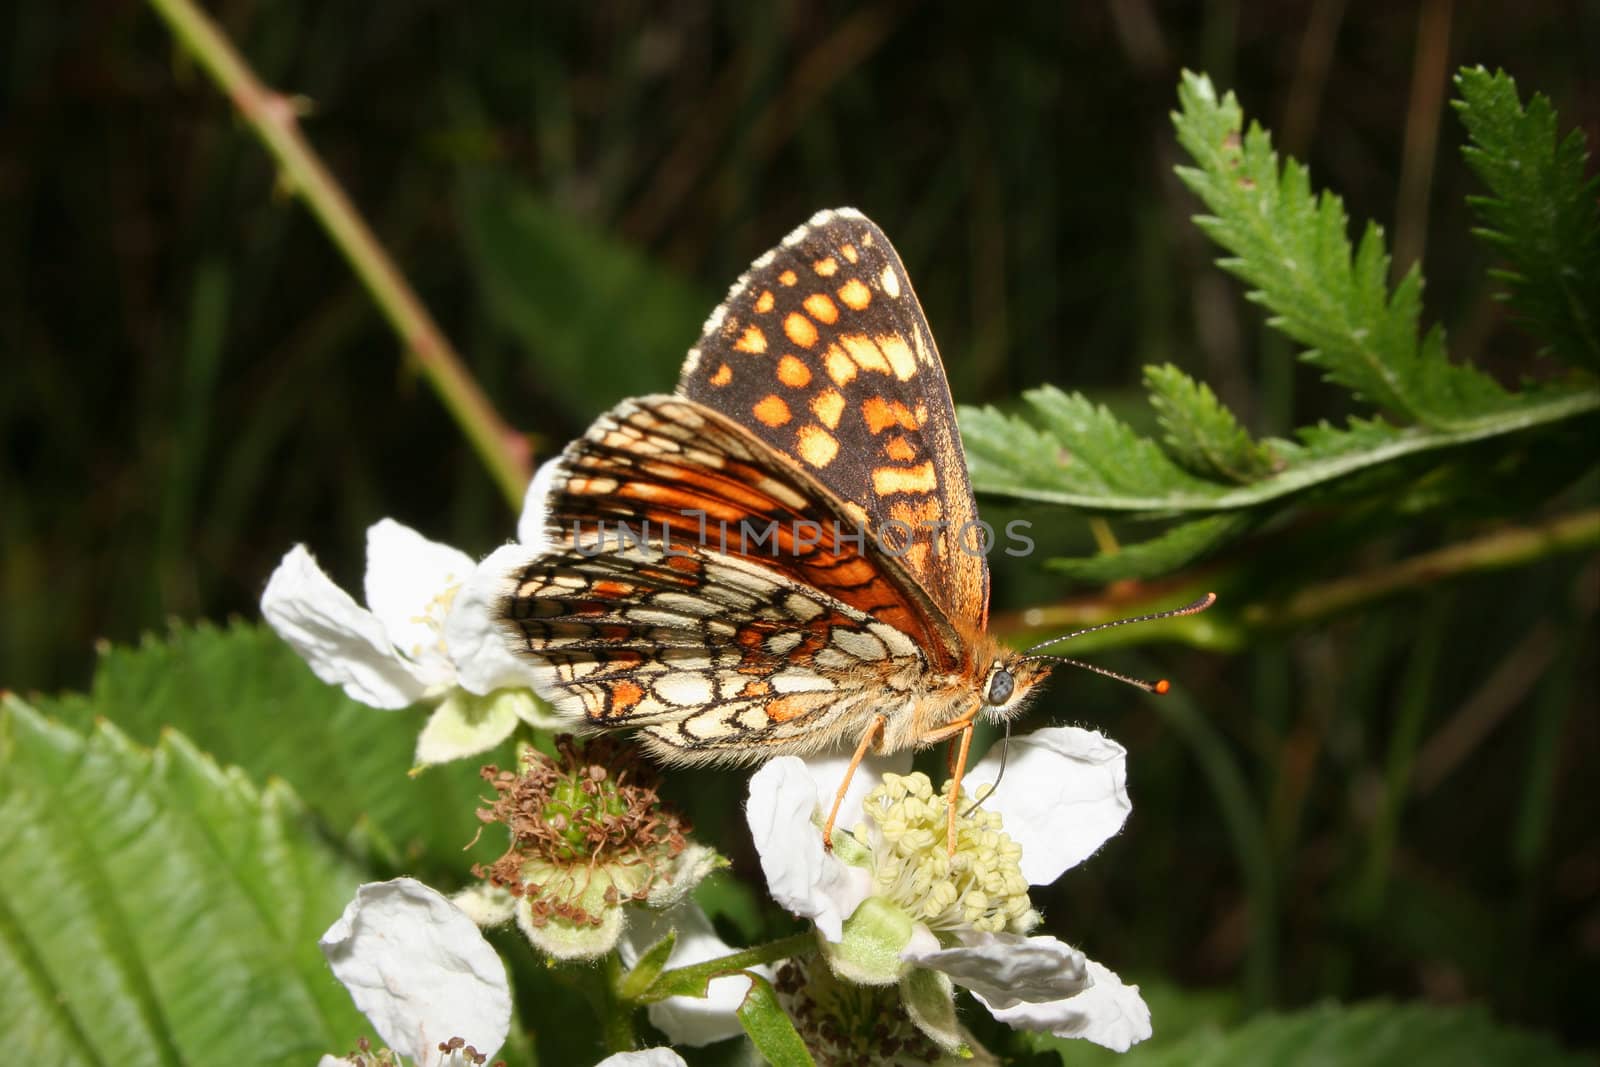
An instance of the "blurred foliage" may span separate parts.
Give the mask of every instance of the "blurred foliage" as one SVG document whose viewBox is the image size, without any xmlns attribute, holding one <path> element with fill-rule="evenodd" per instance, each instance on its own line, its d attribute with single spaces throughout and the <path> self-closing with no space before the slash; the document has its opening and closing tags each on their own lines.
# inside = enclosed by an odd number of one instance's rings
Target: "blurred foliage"
<svg viewBox="0 0 1600 1067">
<path fill-rule="evenodd" d="M 1426 254 L 1420 323 L 1449 322 L 1451 362 L 1483 369 L 1504 391 L 1565 380 L 1567 368 L 1518 327 L 1518 317 L 1560 330 L 1556 355 L 1588 350 L 1563 308 L 1491 299 L 1539 277 L 1547 259 L 1512 261 L 1469 236 L 1472 225 L 1514 236 L 1541 187 L 1474 173 L 1455 150 L 1466 135 L 1444 104 L 1458 62 L 1505 68 L 1599 144 L 1593 6 L 1383 9 L 1331 1 L 930 8 L 899 0 L 867 5 L 460 5 L 402 0 L 377 6 L 221 0 L 208 6 L 269 85 L 308 97 L 307 132 L 507 416 L 548 456 L 616 397 L 669 386 L 703 316 L 748 261 L 820 206 L 859 205 L 894 238 L 930 315 L 957 400 L 1015 415 L 1024 388 L 1081 389 L 1132 432 L 1155 439 L 1168 430 L 1136 394 L 1142 365 L 1173 365 L 1150 384 L 1165 397 L 1201 403 L 1198 382 L 1255 442 L 1366 409 L 1302 369 L 1188 219 L 1202 209 L 1172 172 L 1181 158 L 1168 121 L 1180 67 L 1209 71 L 1357 218 L 1388 223 L 1398 273 Z M 304 540 L 347 586 L 359 575 L 364 528 L 386 514 L 475 552 L 508 538 L 514 520 L 312 219 L 278 190 L 265 155 L 143 7 L 94 0 L 77 8 L 29 1 L 6 9 L 0 102 L 1 327 L 0 680 L 18 690 L 88 689 L 96 640 L 131 644 L 169 620 L 251 615 L 267 574 L 288 545 Z M 1600 1045 L 1600 838 L 1595 837 L 1600 570 L 1592 558 L 1555 555 L 1512 572 L 1422 584 L 1319 625 L 1275 634 L 1238 655 L 1119 652 L 1097 662 L 1181 683 L 1159 702 L 1089 678 L 1059 681 L 1033 716 L 1100 726 L 1128 746 L 1135 814 L 1126 831 L 1039 901 L 1057 931 L 1126 975 L 1221 991 L 1243 1016 L 1333 998 L 1483 1002 L 1496 1018 L 1553 1032 L 1570 1045 Z M 343 775 L 394 774 L 410 730 L 363 753 L 273 749 L 265 684 L 207 671 L 205 649 L 266 641 L 258 631 L 198 629 L 140 653 L 110 652 L 93 703 L 41 702 L 83 730 L 96 712 L 147 744 L 167 714 L 219 758 L 290 778 L 346 854 L 379 871 L 406 862 L 408 842 L 449 838 L 444 812 L 381 812 L 297 773 L 300 758 L 328 757 Z M 1249 542 L 1254 568 L 1277 575 L 1278 593 L 1440 548 L 1537 507 L 1529 519 L 1594 504 L 1593 439 L 1574 435 L 1525 460 L 1538 486 L 1477 476 L 1505 458 L 1494 447 L 1467 454 L 1445 477 L 1484 490 L 1482 507 L 1429 508 L 1461 492 L 1416 484 L 1415 504 L 1297 519 L 1315 535 Z M 1035 558 L 996 561 L 996 609 L 1071 603 L 1074 573 L 1043 570 L 1042 559 L 1091 556 L 1105 533 L 1059 507 L 985 499 L 986 519 L 1032 518 Z M 754 864 L 733 817 L 745 776 L 719 771 L 668 784 L 749 883 Z M 789 928 L 730 889 L 718 918 L 739 941 Z M 285 696 L 339 703 L 283 654 L 269 673 Z M 551 1063 L 581 1056 L 571 1033 L 535 1034 Z M 145 674 L 136 656 L 189 660 L 173 683 Z M 523 960 L 518 988 L 573 1001 Z M 1540 134 L 1532 125 L 1472 132 L 1480 147 Z M 1187 527 L 1197 555 L 1240 531 Z M 1294 1042 L 1303 1015 L 1254 1022 Z M 1551 174 L 1593 174 L 1563 148 Z M 332 706 L 324 729 L 358 719 Z M 1505 208 L 1468 206 L 1487 191 Z"/>
</svg>

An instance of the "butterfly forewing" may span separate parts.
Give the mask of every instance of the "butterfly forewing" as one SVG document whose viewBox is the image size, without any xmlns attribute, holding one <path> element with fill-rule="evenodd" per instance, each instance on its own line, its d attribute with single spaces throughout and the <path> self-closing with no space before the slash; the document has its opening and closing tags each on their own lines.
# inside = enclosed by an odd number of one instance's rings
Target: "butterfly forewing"
<svg viewBox="0 0 1600 1067">
<path fill-rule="evenodd" d="M 677 392 L 742 424 L 770 449 L 787 456 L 839 502 L 845 515 L 898 555 L 901 567 L 949 621 L 982 630 L 987 610 L 988 572 L 947 381 L 931 332 L 900 259 L 881 230 L 857 212 L 848 209 L 820 213 L 755 262 L 709 319 L 683 370 Z"/>
</svg>

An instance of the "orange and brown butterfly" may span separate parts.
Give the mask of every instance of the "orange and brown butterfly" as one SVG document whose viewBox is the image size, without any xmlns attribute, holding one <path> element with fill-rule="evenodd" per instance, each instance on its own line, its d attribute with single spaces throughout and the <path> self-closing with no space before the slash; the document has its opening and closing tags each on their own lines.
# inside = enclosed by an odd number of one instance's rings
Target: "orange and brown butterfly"
<svg viewBox="0 0 1600 1067">
<path fill-rule="evenodd" d="M 543 493 L 544 527 L 535 555 L 511 574 L 498 614 L 532 667 L 534 687 L 559 710 L 589 728 L 633 728 L 656 757 L 669 764 L 730 763 L 853 747 L 856 765 L 869 752 L 896 752 L 950 740 L 958 787 L 977 718 L 1003 722 L 1019 712 L 1058 658 L 1006 649 L 987 630 L 990 540 L 979 526 L 947 380 L 931 333 L 900 259 L 880 229 L 857 211 L 822 211 L 755 262 L 710 317 L 685 363 L 676 392 L 620 402 L 541 471 L 533 492 Z"/>
</svg>

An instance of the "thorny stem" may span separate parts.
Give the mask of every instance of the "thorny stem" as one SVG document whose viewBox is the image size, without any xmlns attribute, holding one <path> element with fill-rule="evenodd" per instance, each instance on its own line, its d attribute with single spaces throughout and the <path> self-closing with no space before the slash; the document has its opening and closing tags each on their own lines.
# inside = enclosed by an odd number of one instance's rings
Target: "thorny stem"
<svg viewBox="0 0 1600 1067">
<path fill-rule="evenodd" d="M 219 28 L 190 0 L 149 0 L 177 38 L 228 97 L 277 162 L 291 191 L 301 196 L 344 255 L 492 475 L 513 508 L 519 507 L 529 479 L 529 449 L 526 441 L 503 421 L 451 345 L 300 131 L 294 100 L 263 85 Z"/>
<path fill-rule="evenodd" d="M 1176 602 L 1195 588 L 1216 586 L 1221 594 L 1221 608 L 1202 617 L 1109 631 L 1086 639 L 1083 645 L 1106 648 L 1150 640 L 1153 631 L 1201 647 L 1223 650 L 1243 645 L 1252 631 L 1275 630 L 1310 624 L 1385 597 L 1426 588 L 1458 576 L 1527 564 L 1554 555 L 1600 548 L 1600 509 L 1587 509 L 1528 525 L 1500 527 L 1480 536 L 1342 578 L 1304 586 L 1286 600 L 1237 607 L 1229 601 L 1229 572 L 1212 567 L 1190 577 L 1180 573 L 1156 583 L 1140 584 L 1135 598 L 1096 598 L 1043 606 L 995 616 L 990 624 L 994 632 L 1013 639 L 1090 626 L 1121 615 L 1136 614 Z"/>
</svg>

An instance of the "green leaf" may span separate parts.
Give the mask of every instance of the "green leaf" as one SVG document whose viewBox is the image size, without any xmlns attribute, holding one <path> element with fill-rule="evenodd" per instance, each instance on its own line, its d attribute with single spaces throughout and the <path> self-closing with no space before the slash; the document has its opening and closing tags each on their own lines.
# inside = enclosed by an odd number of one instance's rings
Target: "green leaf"
<svg viewBox="0 0 1600 1067">
<path fill-rule="evenodd" d="M 1200 1030 L 1177 1042 L 1143 1051 L 1140 1046 L 1116 1061 L 1129 1067 L 1279 1065 L 1289 1067 L 1358 1062 L 1369 1067 L 1484 1067 L 1509 1063 L 1566 1067 L 1589 1062 L 1588 1058 L 1564 1052 L 1552 1038 L 1498 1024 L 1479 1008 L 1440 1007 L 1422 1004 L 1398 1005 L 1380 1002 L 1351 1006 L 1329 1004 L 1290 1014 L 1261 1016 L 1231 1030 Z M 1056 1046 L 1065 1059 L 1077 1051 L 1063 1043 Z"/>
<path fill-rule="evenodd" d="M 1047 561 L 1047 568 L 1080 580 L 1102 583 L 1126 579 L 1148 578 L 1170 572 L 1203 557 L 1216 548 L 1233 540 L 1255 523 L 1249 514 L 1228 513 L 1194 520 L 1177 526 L 1152 539 L 1123 546 L 1119 551 L 1086 558 L 1054 558 Z"/>
<path fill-rule="evenodd" d="M 12 1062 L 71 1064 L 215 1063 L 305 1065 L 325 1051 L 346 1051 L 369 1028 L 329 973 L 315 942 L 349 900 L 361 878 L 308 831 L 306 814 L 288 786 L 278 781 L 258 789 L 238 770 L 222 770 L 179 733 L 168 731 L 153 751 L 140 749 L 112 724 L 100 722 L 86 736 L 47 720 L 17 698 L 7 697 L 0 715 L 0 1019 Z"/>
<path fill-rule="evenodd" d="M 1492 75 L 1480 67 L 1462 70 L 1454 79 L 1461 98 L 1453 102 L 1474 144 L 1463 148 L 1464 158 L 1492 192 L 1491 196 L 1469 198 L 1481 225 L 1474 232 L 1507 258 L 1508 268 L 1495 273 L 1507 286 L 1510 302 L 1532 332 L 1569 364 L 1600 371 L 1600 176 L 1585 177 L 1587 160 L 1586 141 L 1580 128 L 1559 141 L 1557 115 L 1547 98 L 1536 92 L 1524 110 L 1513 78 L 1499 70 Z"/>
<path fill-rule="evenodd" d="M 1256 507 L 1271 503 L 1290 503 L 1294 496 L 1364 471 L 1385 467 L 1404 457 L 1447 452 L 1475 442 L 1562 423 L 1600 410 L 1600 389 L 1546 391 L 1528 394 L 1521 404 L 1480 419 L 1469 428 L 1447 431 L 1418 427 L 1398 428 L 1379 421 L 1353 420 L 1347 430 L 1324 423 L 1299 431 L 1300 443 L 1272 439 L 1269 444 L 1280 465 L 1275 473 L 1246 486 L 1230 486 L 1195 478 L 1174 465 L 1154 442 L 1131 436 L 1138 450 L 1129 463 L 1145 463 L 1152 451 L 1160 456 L 1158 470 L 1147 475 L 1143 488 L 1116 486 L 1086 475 L 1081 463 L 1074 463 L 1070 444 L 1050 429 L 1034 426 L 1028 419 L 987 408 L 962 408 L 959 415 L 975 490 L 1099 511 L 1163 516 Z M 1024 399 L 1038 411 L 1058 404 L 1063 394 L 1048 387 L 1024 393 Z M 1088 401 L 1074 397 L 1075 406 L 1089 407 Z"/>
<path fill-rule="evenodd" d="M 1450 363 L 1445 355 L 1442 330 L 1436 327 L 1419 337 L 1422 280 L 1415 266 L 1390 293 L 1387 282 L 1389 263 L 1380 227 L 1369 223 L 1352 255 L 1342 201 L 1331 193 L 1313 194 L 1307 169 L 1290 159 L 1280 168 L 1269 134 L 1255 123 L 1245 132 L 1242 112 L 1232 92 L 1220 99 L 1208 78 L 1185 71 L 1179 89 L 1181 111 L 1173 116 L 1180 142 L 1199 166 L 1178 168 L 1179 176 L 1213 214 L 1195 217 L 1198 225 L 1231 255 L 1218 263 L 1250 285 L 1249 298 L 1271 311 L 1270 324 L 1307 348 L 1300 358 L 1323 369 L 1326 377 L 1406 420 L 1449 432 L 1468 429 L 1515 403 L 1488 375 Z"/>
<path fill-rule="evenodd" d="M 1214 480 L 1247 485 L 1271 473 L 1275 465 L 1271 449 L 1253 441 L 1229 410 L 1223 406 L 1208 386 L 1197 382 L 1171 364 L 1144 367 L 1144 379 L 1164 432 L 1169 454 L 1190 472 Z"/>
<path fill-rule="evenodd" d="M 286 643 L 265 627 L 236 622 L 223 630 L 209 625 L 174 629 L 164 641 L 148 637 L 137 647 L 106 647 L 101 653 L 90 693 L 37 701 L 42 712 L 85 730 L 101 715 L 144 744 L 154 744 L 165 728 L 178 728 L 221 763 L 241 766 L 256 778 L 283 777 L 334 832 L 380 849 L 387 864 L 421 876 L 445 870 L 462 879 L 471 862 L 493 860 L 505 842 L 487 833 L 471 852 L 461 851 L 481 826 L 474 814 L 483 784 L 477 772 L 479 762 L 513 766 L 514 754 L 510 743 L 480 759 L 434 767 L 415 777 L 407 776 L 426 710 L 382 711 L 361 705 L 316 678 Z"/>
<path fill-rule="evenodd" d="M 766 979 L 753 972 L 746 972 L 752 985 L 736 1014 L 755 1048 L 767 1062 L 775 1067 L 814 1067 L 815 1062 L 792 1022 L 783 1010 L 771 985 Z"/>
<path fill-rule="evenodd" d="M 493 317 L 516 338 L 539 372 L 539 385 L 587 416 L 610 407 L 618 397 L 671 391 L 680 365 L 699 335 L 703 319 L 715 302 L 616 238 L 597 231 L 520 187 L 500 182 L 480 182 L 467 185 L 462 202 L 471 257 Z"/>
<path fill-rule="evenodd" d="M 640 956 L 635 964 L 621 979 L 617 991 L 620 998 L 629 1001 L 637 1000 L 655 981 L 665 967 L 677 940 L 677 930 L 669 930 L 667 934 L 650 947 Z"/>
</svg>

